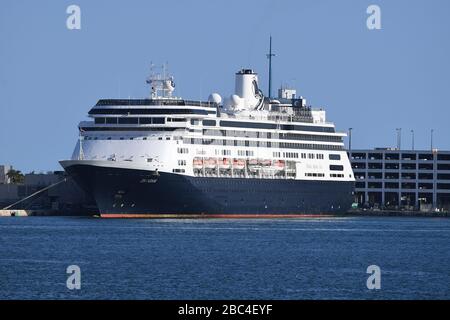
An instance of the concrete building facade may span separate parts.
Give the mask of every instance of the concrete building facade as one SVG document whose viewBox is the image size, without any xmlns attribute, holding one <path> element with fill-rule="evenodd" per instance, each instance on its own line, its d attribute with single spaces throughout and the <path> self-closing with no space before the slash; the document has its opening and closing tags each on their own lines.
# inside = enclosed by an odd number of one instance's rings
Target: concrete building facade
<svg viewBox="0 0 450 320">
<path fill-rule="evenodd" d="M 355 176 L 355 200 L 360 207 L 394 209 L 423 210 L 421 211 L 435 210 L 450 211 L 450 151 L 430 150 L 402 150 L 387 148 L 378 148 L 371 150 L 349 150 L 349 156 Z"/>
<path fill-rule="evenodd" d="M 0 165 L 0 184 L 8 184 L 10 183 L 10 179 L 7 174 L 12 168 L 12 166 L 10 165 Z"/>
</svg>

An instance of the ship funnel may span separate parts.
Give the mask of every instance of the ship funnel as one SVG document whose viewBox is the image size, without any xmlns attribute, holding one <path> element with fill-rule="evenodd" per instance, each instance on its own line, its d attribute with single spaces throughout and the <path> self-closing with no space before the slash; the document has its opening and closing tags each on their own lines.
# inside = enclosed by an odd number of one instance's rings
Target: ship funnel
<svg viewBox="0 0 450 320">
<path fill-rule="evenodd" d="M 258 78 L 257 73 L 250 69 L 243 69 L 236 73 L 235 84 L 235 94 L 243 100 L 245 109 L 253 109 L 259 106 L 263 100 L 263 96 L 261 91 L 258 86 Z"/>
</svg>

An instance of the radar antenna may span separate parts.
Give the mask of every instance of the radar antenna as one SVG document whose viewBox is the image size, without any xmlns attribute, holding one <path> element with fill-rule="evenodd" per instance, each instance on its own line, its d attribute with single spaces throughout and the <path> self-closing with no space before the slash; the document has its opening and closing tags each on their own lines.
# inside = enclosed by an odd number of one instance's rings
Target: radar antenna
<svg viewBox="0 0 450 320">
<path fill-rule="evenodd" d="M 174 77 L 169 75 L 167 71 L 167 63 L 163 64 L 159 69 L 161 69 L 160 72 L 155 71 L 155 66 L 151 62 L 150 69 L 150 76 L 146 79 L 146 83 L 150 85 L 151 89 L 151 99 L 159 99 L 164 98 L 168 99 L 172 98 L 172 94 L 175 88 Z"/>
</svg>

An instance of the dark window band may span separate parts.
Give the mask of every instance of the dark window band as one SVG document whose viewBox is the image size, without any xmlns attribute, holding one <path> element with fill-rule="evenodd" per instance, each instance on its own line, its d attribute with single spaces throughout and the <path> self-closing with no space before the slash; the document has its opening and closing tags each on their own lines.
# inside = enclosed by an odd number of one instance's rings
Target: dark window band
<svg viewBox="0 0 450 320">
<path fill-rule="evenodd" d="M 84 131 L 174 131 L 179 129 L 183 129 L 184 131 L 184 127 L 150 127 L 152 128 L 146 127 L 82 127 L 81 129 Z"/>
<path fill-rule="evenodd" d="M 220 121 L 220 126 L 223 127 L 231 127 L 246 128 L 267 129 L 275 129 L 277 128 L 277 124 L 273 123 L 262 123 L 248 122 L 228 121 Z"/>
<path fill-rule="evenodd" d="M 203 125 L 206 126 L 214 126 L 216 125 L 216 121 L 214 120 L 210 120 L 204 119 L 203 121 Z"/>
<path fill-rule="evenodd" d="M 238 137 L 258 138 L 267 139 L 297 140 L 317 141 L 330 142 L 334 142 L 341 143 L 343 139 L 339 136 L 317 135 L 290 133 L 272 133 L 253 131 L 226 130 L 209 129 L 203 129 L 203 135 L 207 136 Z"/>
<path fill-rule="evenodd" d="M 216 114 L 216 112 L 212 111 L 197 109 L 164 109 L 160 108 L 156 109 L 138 108 L 115 109 L 107 108 L 94 108 L 89 111 L 89 115 L 137 115 L 141 114 L 143 115 L 152 114 L 156 114 L 160 115 L 165 114 L 194 114 L 203 115 Z"/>
<path fill-rule="evenodd" d="M 265 142 L 242 140 L 226 140 L 222 139 L 200 138 L 184 138 L 183 141 L 186 144 L 211 145 L 230 146 L 255 147 L 282 148 L 295 149 L 327 150 L 343 150 L 343 146 L 335 145 L 324 145 L 309 143 L 296 143 L 274 142 Z"/>
<path fill-rule="evenodd" d="M 126 117 L 122 118 L 118 118 L 118 123 L 121 124 L 138 124 L 138 119 L 140 118 L 130 117 Z"/>
<path fill-rule="evenodd" d="M 125 117 L 121 118 L 111 117 L 106 118 L 100 117 L 96 117 L 94 122 L 97 124 L 139 124 L 164 124 L 165 122 L 165 118 L 161 117 L 143 117 L 139 118 L 135 117 Z M 171 119 L 172 122 L 181 122 L 186 121 L 186 119 Z"/>
<path fill-rule="evenodd" d="M 220 126 L 225 127 L 249 128 L 260 129 L 278 129 L 277 124 L 273 123 L 265 123 L 251 122 L 229 121 L 220 121 Z M 280 130 L 294 130 L 303 131 L 324 132 L 335 132 L 334 128 L 332 127 L 309 126 L 288 124 L 281 124 L 279 127 Z"/>
<path fill-rule="evenodd" d="M 162 105 L 177 106 L 193 106 L 208 107 L 212 108 L 218 105 L 212 102 L 196 101 L 185 100 L 175 99 L 102 99 L 97 102 L 96 106 L 158 106 Z"/>
</svg>

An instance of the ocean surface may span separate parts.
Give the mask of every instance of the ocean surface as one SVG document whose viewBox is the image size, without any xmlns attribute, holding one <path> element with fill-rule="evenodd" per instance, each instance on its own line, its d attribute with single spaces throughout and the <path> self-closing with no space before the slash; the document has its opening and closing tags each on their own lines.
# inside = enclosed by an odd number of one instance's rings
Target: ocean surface
<svg viewBox="0 0 450 320">
<path fill-rule="evenodd" d="M 0 218 L 0 299 L 450 299 L 450 219 L 438 218 L 349 217 L 344 218 L 274 220 L 107 220 L 95 218 L 63 217 Z M 69 290 L 65 284 L 70 275 L 65 272 L 70 264 L 79 266 L 81 273 L 81 290 Z M 380 290 L 369 290 L 366 285 L 369 265 L 378 265 L 381 271 Z"/>
</svg>

